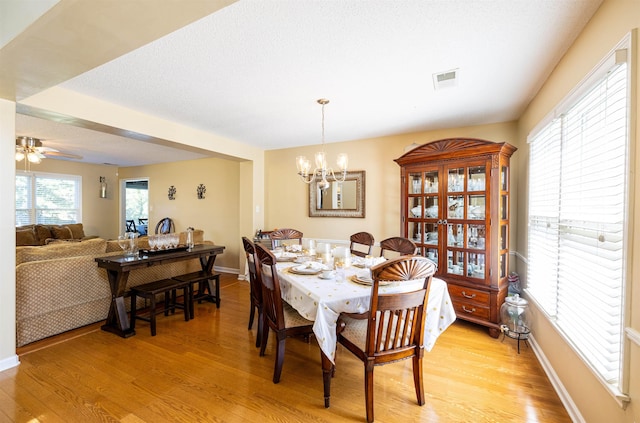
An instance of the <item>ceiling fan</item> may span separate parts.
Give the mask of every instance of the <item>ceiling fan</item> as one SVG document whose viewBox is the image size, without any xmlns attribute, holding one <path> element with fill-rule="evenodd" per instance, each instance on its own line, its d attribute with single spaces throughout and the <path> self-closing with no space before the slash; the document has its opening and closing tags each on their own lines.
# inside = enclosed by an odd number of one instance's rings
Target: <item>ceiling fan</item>
<svg viewBox="0 0 640 423">
<path fill-rule="evenodd" d="M 43 145 L 41 140 L 37 138 L 22 136 L 16 138 L 16 150 L 15 157 L 16 161 L 20 161 L 25 160 L 25 171 L 31 163 L 39 164 L 43 158 L 59 158 L 82 159 L 82 156 L 61 152 L 58 150 Z"/>
</svg>

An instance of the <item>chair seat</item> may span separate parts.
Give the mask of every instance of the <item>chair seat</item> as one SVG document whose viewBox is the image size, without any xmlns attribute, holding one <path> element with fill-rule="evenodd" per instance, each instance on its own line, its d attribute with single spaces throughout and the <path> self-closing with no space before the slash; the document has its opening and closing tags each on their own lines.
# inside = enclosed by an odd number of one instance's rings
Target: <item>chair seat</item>
<svg viewBox="0 0 640 423">
<path fill-rule="evenodd" d="M 283 302 L 283 311 L 286 328 L 300 327 L 304 326 L 313 325 L 314 322 L 307 319 L 301 316 L 292 306 L 285 302 Z"/>
</svg>

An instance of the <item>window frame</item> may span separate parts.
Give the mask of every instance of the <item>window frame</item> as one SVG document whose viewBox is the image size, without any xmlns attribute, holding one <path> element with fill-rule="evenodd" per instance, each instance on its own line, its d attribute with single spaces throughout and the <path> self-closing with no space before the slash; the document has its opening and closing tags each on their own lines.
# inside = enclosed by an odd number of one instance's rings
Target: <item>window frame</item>
<svg viewBox="0 0 640 423">
<path fill-rule="evenodd" d="M 25 177 L 29 178 L 29 208 L 19 208 L 17 198 L 15 208 L 15 223 L 16 227 L 25 225 L 46 224 L 66 224 L 70 222 L 38 222 L 38 211 L 37 202 L 36 181 L 39 179 L 53 179 L 70 181 L 74 183 L 75 187 L 75 207 L 67 210 L 72 210 L 76 213 L 76 218 L 74 223 L 78 223 L 82 222 L 82 176 L 78 175 L 53 173 L 47 172 L 39 172 L 16 170 L 16 179 Z M 18 224 L 18 211 L 27 211 L 29 215 L 29 223 Z"/>
<path fill-rule="evenodd" d="M 629 255 L 629 245 L 632 240 L 633 216 L 632 194 L 633 190 L 633 180 L 631 175 L 633 160 L 633 134 L 631 130 L 631 118 L 635 112 L 631 101 L 632 97 L 631 93 L 633 82 L 632 77 L 634 70 L 633 61 L 631 55 L 634 50 L 631 35 L 627 34 L 613 50 L 609 52 L 590 74 L 573 89 L 568 96 L 559 103 L 554 110 L 538 123 L 528 136 L 529 143 L 563 118 L 564 114 L 568 111 L 592 90 L 609 72 L 617 63 L 626 62 L 626 149 L 625 156 L 626 164 L 624 201 L 625 201 L 623 229 L 624 238 L 622 250 L 622 280 L 620 292 L 622 302 L 621 307 L 619 357 L 619 368 L 618 377 L 613 383 L 606 380 L 588 360 L 557 321 L 557 299 L 552 311 L 545 307 L 544 295 L 539 287 L 536 293 L 531 280 L 527 281 L 528 286 L 525 291 L 531 300 L 535 303 L 557 332 L 623 408 L 630 399 L 627 395 L 629 384 L 630 361 L 628 351 L 629 341 L 625 336 L 630 323 L 630 274 L 632 264 Z M 529 261 L 532 231 L 530 190 L 528 196 L 527 220 L 528 224 L 527 232 L 528 248 L 527 268 L 531 270 L 534 264 Z M 563 144 L 566 129 L 562 121 L 560 130 Z M 531 183 L 531 167 L 532 153 L 529 157 L 529 183 Z M 552 284 L 558 291 L 558 275 Z M 562 201 L 562 194 L 557 201 Z M 558 240 L 563 237 L 560 233 Z"/>
</svg>

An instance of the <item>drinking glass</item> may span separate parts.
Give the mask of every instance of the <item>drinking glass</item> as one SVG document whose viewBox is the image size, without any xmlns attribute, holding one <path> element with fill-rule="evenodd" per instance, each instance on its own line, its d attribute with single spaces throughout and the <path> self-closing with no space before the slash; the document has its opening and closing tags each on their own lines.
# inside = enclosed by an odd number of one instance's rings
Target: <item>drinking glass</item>
<svg viewBox="0 0 640 423">
<path fill-rule="evenodd" d="M 148 237 L 148 241 L 150 250 L 155 250 L 157 246 L 157 236 L 151 235 L 149 236 Z"/>
<path fill-rule="evenodd" d="M 130 246 L 129 239 L 127 235 L 127 234 L 123 235 L 119 235 L 118 238 L 118 244 L 125 253 Z"/>
<path fill-rule="evenodd" d="M 344 261 L 337 258 L 336 258 L 334 263 L 336 276 L 335 277 L 336 283 L 343 283 L 345 280 L 345 263 Z"/>
</svg>

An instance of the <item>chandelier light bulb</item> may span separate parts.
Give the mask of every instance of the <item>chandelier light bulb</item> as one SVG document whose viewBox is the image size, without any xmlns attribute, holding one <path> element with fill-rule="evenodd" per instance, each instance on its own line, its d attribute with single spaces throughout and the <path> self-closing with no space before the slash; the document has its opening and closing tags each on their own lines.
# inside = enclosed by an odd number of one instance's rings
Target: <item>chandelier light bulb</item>
<svg viewBox="0 0 640 423">
<path fill-rule="evenodd" d="M 346 171 L 348 166 L 348 155 L 344 153 L 340 153 L 337 158 L 337 162 L 338 168 L 342 171 Z"/>
</svg>

